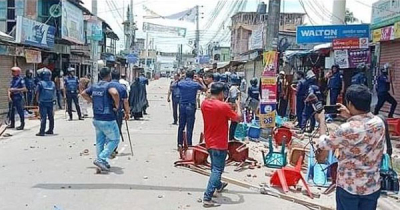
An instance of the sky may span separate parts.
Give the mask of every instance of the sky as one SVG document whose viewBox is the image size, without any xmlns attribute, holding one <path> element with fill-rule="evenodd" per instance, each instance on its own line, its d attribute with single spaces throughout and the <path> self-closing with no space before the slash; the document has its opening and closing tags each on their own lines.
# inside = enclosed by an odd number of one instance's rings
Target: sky
<svg viewBox="0 0 400 210">
<path fill-rule="evenodd" d="M 200 9 L 201 16 L 200 23 L 200 46 L 204 46 L 213 41 L 219 41 L 221 46 L 230 46 L 229 42 L 230 38 L 228 27 L 230 23 L 228 14 L 229 12 L 229 5 L 233 4 L 234 0 L 225 0 L 220 1 L 216 0 L 133 0 L 135 20 L 139 29 L 137 32 L 137 38 L 145 38 L 146 36 L 142 29 L 143 21 L 162 25 L 183 27 L 187 28 L 187 34 L 185 38 L 173 37 L 169 35 L 149 33 L 149 37 L 154 39 L 154 43 L 158 51 L 169 52 L 177 52 L 179 43 L 184 45 L 183 52 L 190 52 L 192 48 L 190 47 L 189 42 L 195 38 L 195 24 L 189 22 L 159 19 L 144 19 L 143 16 L 147 14 L 143 9 L 143 5 L 157 13 L 163 16 L 180 12 L 198 5 L 202 6 Z M 306 24 L 321 25 L 326 25 L 330 23 L 332 8 L 334 0 L 281 0 L 281 12 L 307 12 Z M 98 0 L 98 16 L 105 20 L 113 29 L 120 38 L 117 44 L 117 51 L 124 49 L 124 40 L 122 23 L 126 18 L 126 9 L 131 0 Z M 371 18 L 371 5 L 378 0 L 346 0 L 346 8 L 353 12 L 355 17 L 364 23 L 369 23 Z M 247 0 L 247 4 L 241 11 L 256 11 L 258 2 L 259 4 L 263 0 Z M 218 4 L 226 1 L 225 5 L 219 12 L 217 17 L 210 22 L 211 13 Z M 91 5 L 92 0 L 82 0 L 87 9 L 92 10 Z M 300 1 L 304 3 L 304 8 L 301 6 Z M 268 4 L 267 0 L 263 2 Z M 212 23 L 207 25 L 207 22 Z"/>
</svg>

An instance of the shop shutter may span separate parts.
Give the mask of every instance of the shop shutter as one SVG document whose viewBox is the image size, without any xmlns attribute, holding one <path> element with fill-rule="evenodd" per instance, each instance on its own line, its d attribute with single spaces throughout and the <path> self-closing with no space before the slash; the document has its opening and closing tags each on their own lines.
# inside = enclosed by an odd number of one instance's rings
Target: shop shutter
<svg viewBox="0 0 400 210">
<path fill-rule="evenodd" d="M 11 74 L 10 70 L 13 66 L 13 57 L 9 56 L 2 56 L 0 55 L 0 103 L 0 113 L 2 114 L 8 112 L 8 100 L 7 93 L 9 86 L 11 78 Z"/>
<path fill-rule="evenodd" d="M 396 99 L 399 104 L 400 102 L 400 41 L 392 41 L 390 42 L 382 42 L 381 44 L 380 65 L 382 68 L 385 63 L 394 63 L 396 64 L 392 67 L 393 69 L 393 82 L 394 96 L 391 88 L 390 93 L 395 99 Z M 386 103 L 385 104 L 381 111 L 388 112 L 390 108 L 390 104 Z M 400 115 L 400 105 L 398 105 L 395 112 L 396 115 Z"/>
</svg>

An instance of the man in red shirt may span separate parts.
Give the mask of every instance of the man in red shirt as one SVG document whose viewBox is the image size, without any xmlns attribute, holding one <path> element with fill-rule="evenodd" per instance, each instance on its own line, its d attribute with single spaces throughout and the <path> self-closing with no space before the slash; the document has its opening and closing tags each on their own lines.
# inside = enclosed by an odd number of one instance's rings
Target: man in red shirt
<svg viewBox="0 0 400 210">
<path fill-rule="evenodd" d="M 211 173 L 207 188 L 204 194 L 203 205 L 205 207 L 214 207 L 221 206 L 211 199 L 216 189 L 218 192 L 222 192 L 227 185 L 227 183 L 221 183 L 221 176 L 224 170 L 228 147 L 228 120 L 237 121 L 241 120 L 241 113 L 240 100 L 236 100 L 236 111 L 234 111 L 228 103 L 224 102 L 224 84 L 220 82 L 212 83 L 211 90 L 211 97 L 203 102 L 201 106 L 201 110 L 203 115 L 204 125 L 204 132 L 206 145 L 211 159 Z"/>
</svg>

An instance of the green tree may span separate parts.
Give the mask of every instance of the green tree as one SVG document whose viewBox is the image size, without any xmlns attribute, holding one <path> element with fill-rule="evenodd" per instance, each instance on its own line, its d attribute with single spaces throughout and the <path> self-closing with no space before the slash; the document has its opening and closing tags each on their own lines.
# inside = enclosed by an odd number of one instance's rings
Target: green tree
<svg viewBox="0 0 400 210">
<path fill-rule="evenodd" d="M 345 23 L 352 23 L 360 21 L 354 16 L 353 12 L 352 12 L 348 9 L 346 9 L 345 18 Z"/>
</svg>

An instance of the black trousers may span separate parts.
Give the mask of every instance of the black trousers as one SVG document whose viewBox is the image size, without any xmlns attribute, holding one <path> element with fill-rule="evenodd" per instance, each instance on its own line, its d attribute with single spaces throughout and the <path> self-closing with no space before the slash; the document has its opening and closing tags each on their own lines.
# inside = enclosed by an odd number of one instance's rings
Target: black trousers
<svg viewBox="0 0 400 210">
<path fill-rule="evenodd" d="M 67 93 L 66 98 L 67 96 L 67 111 L 69 115 L 69 118 L 72 119 L 72 101 L 74 102 L 79 119 L 80 118 L 82 118 L 81 112 L 78 100 L 78 95 L 75 93 Z"/>
<path fill-rule="evenodd" d="M 237 122 L 231 121 L 229 131 L 229 140 L 234 140 L 234 136 L 236 128 L 238 124 Z"/>
<path fill-rule="evenodd" d="M 374 113 L 375 115 L 379 114 L 380 109 L 382 108 L 385 102 L 387 102 L 391 104 L 391 106 L 390 111 L 388 116 L 389 118 L 393 118 L 394 113 L 397 105 L 397 101 L 391 96 L 389 92 L 386 92 L 382 93 L 378 93 L 378 102 L 375 108 Z"/>
<path fill-rule="evenodd" d="M 286 115 L 287 108 L 288 104 L 288 100 L 283 98 L 284 97 L 280 97 L 279 99 L 278 108 L 278 115 L 282 117 L 285 117 Z"/>
<path fill-rule="evenodd" d="M 179 118 L 178 117 L 178 112 L 179 102 L 179 98 L 173 98 L 172 101 L 173 117 L 174 123 L 177 123 Z"/>
</svg>

